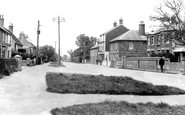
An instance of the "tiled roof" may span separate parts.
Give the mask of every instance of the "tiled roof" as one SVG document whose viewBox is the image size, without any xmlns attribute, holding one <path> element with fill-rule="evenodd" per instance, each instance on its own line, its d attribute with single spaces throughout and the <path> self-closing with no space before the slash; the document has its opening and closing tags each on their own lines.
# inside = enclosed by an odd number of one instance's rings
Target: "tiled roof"
<svg viewBox="0 0 185 115">
<path fill-rule="evenodd" d="M 147 38 L 145 36 L 141 36 L 138 30 L 130 30 L 125 33 L 121 35 L 110 41 L 111 42 L 118 41 L 122 40 L 120 41 L 125 40 L 134 41 L 132 40 L 141 41 L 147 41 Z"/>
<path fill-rule="evenodd" d="M 22 45 L 22 44 L 12 32 L 4 27 L 0 26 L 0 29 L 11 35 L 14 40 L 16 43 L 17 44 Z"/>
<path fill-rule="evenodd" d="M 122 25 L 118 25 L 120 26 L 117 26 L 111 29 L 100 35 L 100 36 L 104 34 L 107 34 L 108 33 L 121 26 L 128 30 L 129 30 L 129 29 Z"/>
<path fill-rule="evenodd" d="M 95 45 L 90 48 L 90 49 L 94 49 L 98 48 L 98 45 Z"/>
</svg>

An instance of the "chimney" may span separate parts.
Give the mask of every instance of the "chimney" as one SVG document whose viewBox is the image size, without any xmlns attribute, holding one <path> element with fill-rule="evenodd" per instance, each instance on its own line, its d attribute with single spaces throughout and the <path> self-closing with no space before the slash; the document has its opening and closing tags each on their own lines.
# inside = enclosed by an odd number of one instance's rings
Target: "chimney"
<svg viewBox="0 0 185 115">
<path fill-rule="evenodd" d="M 14 24 L 10 23 L 9 28 L 9 29 L 13 34 L 13 25 Z"/>
<path fill-rule="evenodd" d="M 25 35 L 24 32 L 20 32 L 19 39 L 20 40 L 24 39 Z"/>
<path fill-rule="evenodd" d="M 2 15 L 0 15 L 0 26 L 4 27 L 4 16 Z"/>
<path fill-rule="evenodd" d="M 116 27 L 117 26 L 117 22 L 116 21 L 113 23 L 113 27 Z"/>
<path fill-rule="evenodd" d="M 145 26 L 144 21 L 140 21 L 139 27 L 139 31 L 140 35 L 145 35 Z"/>
<path fill-rule="evenodd" d="M 121 17 L 119 20 L 119 24 L 122 25 L 123 25 L 123 19 Z"/>
</svg>

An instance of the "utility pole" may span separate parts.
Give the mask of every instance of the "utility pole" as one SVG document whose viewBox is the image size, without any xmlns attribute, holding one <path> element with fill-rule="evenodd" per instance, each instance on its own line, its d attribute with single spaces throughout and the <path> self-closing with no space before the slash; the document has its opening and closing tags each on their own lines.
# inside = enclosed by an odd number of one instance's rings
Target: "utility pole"
<svg viewBox="0 0 185 115">
<path fill-rule="evenodd" d="M 39 38 L 40 30 L 39 29 L 40 25 L 40 21 L 38 19 L 38 23 L 37 36 L 37 49 L 36 60 L 37 66 L 38 64 L 39 60 L 38 62 L 39 52 Z"/>
<path fill-rule="evenodd" d="M 62 18 L 62 21 L 58 15 L 57 21 L 56 19 L 53 20 L 58 22 L 58 58 L 59 66 L 61 64 L 60 55 L 60 22 L 65 22 L 65 20 L 66 19 Z"/>
</svg>

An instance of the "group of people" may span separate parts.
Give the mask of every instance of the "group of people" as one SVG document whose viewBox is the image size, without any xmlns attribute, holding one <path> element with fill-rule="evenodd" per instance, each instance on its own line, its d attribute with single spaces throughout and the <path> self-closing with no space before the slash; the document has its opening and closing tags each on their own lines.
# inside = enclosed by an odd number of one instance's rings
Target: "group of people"
<svg viewBox="0 0 185 115">
<path fill-rule="evenodd" d="M 98 64 L 102 65 L 102 60 L 98 58 L 97 57 L 96 62 L 97 66 Z"/>
</svg>

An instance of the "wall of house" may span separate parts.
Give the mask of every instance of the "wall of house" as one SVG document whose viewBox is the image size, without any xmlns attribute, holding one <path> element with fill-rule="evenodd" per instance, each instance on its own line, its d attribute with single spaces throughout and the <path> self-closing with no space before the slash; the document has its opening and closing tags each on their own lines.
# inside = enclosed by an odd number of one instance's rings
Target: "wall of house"
<svg viewBox="0 0 185 115">
<path fill-rule="evenodd" d="M 106 51 L 110 51 L 110 46 L 109 48 L 110 43 L 109 42 L 122 34 L 128 31 L 128 29 L 123 26 L 120 26 L 116 28 L 110 32 L 106 34 L 105 48 Z"/>
<path fill-rule="evenodd" d="M 156 34 L 152 35 L 148 35 L 147 39 L 148 43 L 147 42 L 148 46 L 147 44 L 148 53 L 150 53 L 151 55 L 152 52 L 159 53 L 162 51 L 166 52 L 168 50 L 171 54 L 172 52 L 172 41 L 167 38 L 161 34 Z"/>
<path fill-rule="evenodd" d="M 96 60 L 98 56 L 98 48 L 94 48 L 96 49 L 91 49 L 90 52 L 90 63 L 95 64 L 96 64 Z"/>
<path fill-rule="evenodd" d="M 147 42 L 145 41 L 119 41 L 119 57 L 125 56 L 132 57 L 147 57 Z M 129 43 L 132 42 L 133 44 L 133 49 L 129 49 Z"/>
</svg>

